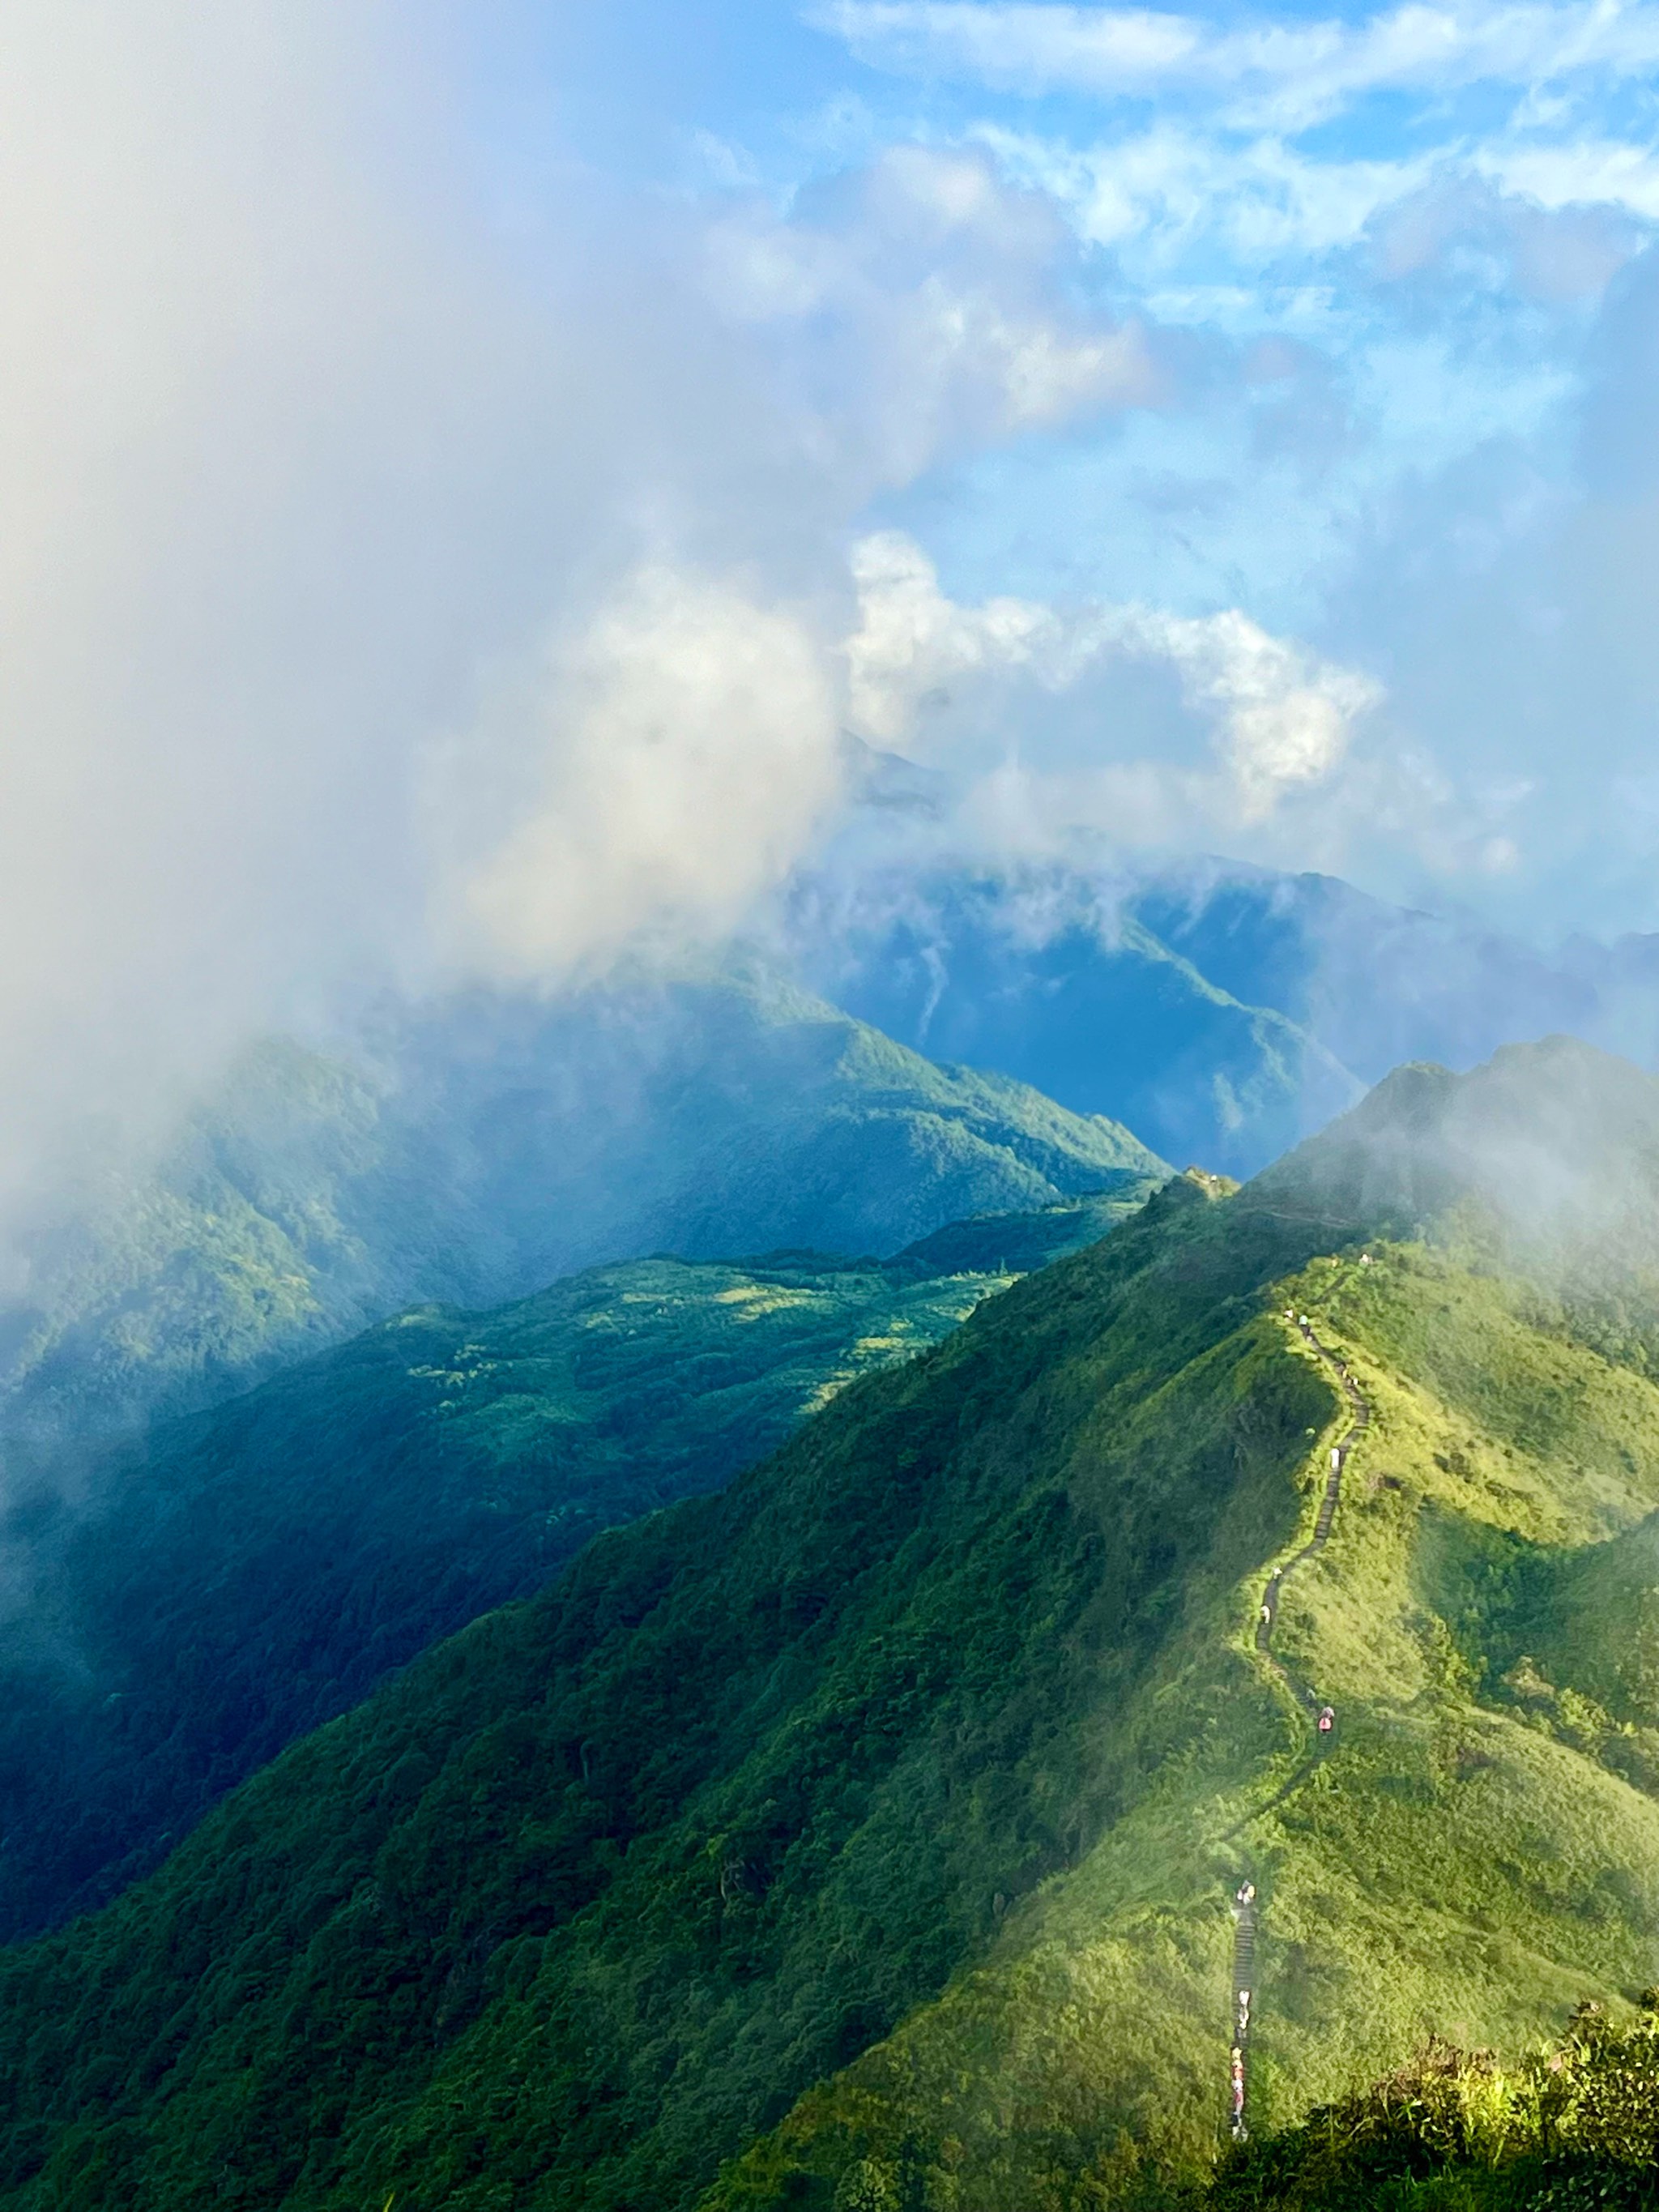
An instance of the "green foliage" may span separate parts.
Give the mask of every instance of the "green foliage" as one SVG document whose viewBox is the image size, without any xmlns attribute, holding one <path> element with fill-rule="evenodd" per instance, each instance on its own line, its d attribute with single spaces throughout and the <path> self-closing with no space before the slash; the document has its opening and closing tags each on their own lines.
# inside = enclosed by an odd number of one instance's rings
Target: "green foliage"
<svg viewBox="0 0 1659 2212">
<path fill-rule="evenodd" d="M 1659 1504 L 1659 1389 L 1578 1333 L 1543 1243 L 1471 1238 L 1437 1076 L 1324 1153 L 1233 1194 L 1182 1177 L 1101 1243 L 1018 1283 L 918 1359 L 847 1387 L 774 1458 L 726 1489 L 599 1536 L 544 1595 L 480 1620 L 246 1783 L 149 1881 L 102 1914 L 12 1954 L 0 1972 L 0 2206 L 181 2212 L 200 2206 L 475 2208 L 939 2212 L 1134 2212 L 1205 2188 L 1221 2147 L 1232 1997 L 1231 1897 L 1247 1872 L 1258 1893 L 1248 2165 L 1224 2164 L 1215 2185 L 1319 2173 L 1318 2142 L 1386 2166 L 1346 2201 L 1509 2208 L 1535 2153 L 1560 2203 L 1639 2152 L 1645 2046 L 1634 1999 L 1659 1977 L 1659 1797 L 1620 1747 L 1658 1723 L 1644 1668 L 1618 1644 L 1646 1619 L 1641 1547 Z M 1253 1642 L 1263 1577 L 1307 1540 L 1342 1407 L 1285 1310 L 1316 1314 L 1372 1407 L 1328 1544 L 1284 1587 L 1273 1651 L 1337 1708 L 1329 1745 Z M 1528 2074 L 1527 2056 L 1590 2000 L 1570 2032 L 1588 2056 Z M 1401 1192 L 1430 1208 L 1424 1239 L 1379 1236 L 1366 1193 L 1397 1231 Z M 1544 1053 L 1540 1145 L 1575 1089 Z M 1417 2063 L 1429 2037 L 1492 2061 Z M 1395 2085 L 1336 2125 L 1363 2081 Z M 1547 2114 L 1577 2134 L 1541 2150 Z"/>
<path fill-rule="evenodd" d="M 734 972 L 550 1002 L 475 994 L 424 1014 L 389 1016 L 356 1056 L 330 1058 L 277 1040 L 247 1054 L 154 1168 L 106 1173 L 31 1233 L 28 1299 L 0 1316 L 0 1376 L 13 1432 L 109 1424 L 204 1405 L 410 1303 L 492 1306 L 588 1264 L 654 1252 L 720 1259 L 782 1247 L 888 1255 L 947 1224 L 979 1212 L 1034 1210 L 1097 1191 L 1133 1203 L 1169 1172 L 1127 1129 L 1098 1115 L 1075 1115 L 1006 1077 L 938 1066 L 775 977 Z"/>
<path fill-rule="evenodd" d="M 850 1386 L 764 1469 L 596 1540 L 548 1595 L 483 1620 L 240 1789 L 152 1879 L 96 1918 L 14 1955 L 0 1984 L 12 2197 L 43 2203 L 483 2203 L 527 2188 L 548 2203 L 675 2203 L 812 2082 L 867 2047 L 1009 1929 L 1019 1899 L 1089 1851 L 1230 1703 L 1251 1714 L 1259 1749 L 1274 1737 L 1273 1701 L 1224 1645 L 1201 1708 L 1171 1710 L 1158 1696 L 1167 1655 L 1261 1553 L 1291 1537 L 1306 1429 L 1322 1421 L 1329 1393 L 1255 1313 L 1254 1263 L 1193 1231 L 1209 1208 L 1188 1182 L 1097 1247 L 1016 1285 L 918 1360 Z"/>
<path fill-rule="evenodd" d="M 1383 2081 L 1312 2112 L 1295 2129 L 1228 2150 L 1212 2184 L 1182 2200 L 1212 2212 L 1345 2212 L 1361 2203 L 1404 2212 L 1461 2206 L 1492 2212 L 1608 2206 L 1617 2212 L 1652 2204 L 1659 2171 L 1659 2021 L 1651 1991 L 1638 2019 L 1617 2023 L 1593 2002 L 1578 2007 L 1566 2037 L 1532 2051 L 1507 2069 L 1488 2052 L 1470 2053 L 1435 2043 Z"/>
<path fill-rule="evenodd" d="M 490 1607 L 537 1590 L 598 1529 L 719 1486 L 765 1455 L 846 1383 L 938 1341 L 1017 1267 L 1093 1239 L 1123 1207 L 1099 1198 L 1029 1217 L 989 1217 L 953 1226 L 884 1266 L 796 1254 L 740 1266 L 655 1260 L 592 1270 L 490 1314 L 428 1307 L 407 1313 L 210 1413 L 159 1427 L 137 1444 L 54 1465 L 9 1518 L 12 1562 L 30 1571 L 0 1626 L 1 1930 L 15 1936 L 103 1901 L 149 1867 L 220 1796 L 295 1737 L 360 1700 L 382 1676 Z"/>
</svg>

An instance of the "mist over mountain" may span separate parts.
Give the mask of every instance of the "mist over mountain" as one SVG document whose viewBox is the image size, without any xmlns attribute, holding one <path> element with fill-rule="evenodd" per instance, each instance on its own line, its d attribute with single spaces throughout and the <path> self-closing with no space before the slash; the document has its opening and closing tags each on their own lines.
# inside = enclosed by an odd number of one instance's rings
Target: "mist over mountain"
<svg viewBox="0 0 1659 2212">
<path fill-rule="evenodd" d="M 1311 1033 L 1265 1002 L 1249 1002 L 1219 987 L 1138 919 L 1121 885 L 1049 867 L 998 874 L 898 874 L 838 890 L 808 887 L 793 917 L 803 971 L 852 1012 L 916 1048 L 977 1067 L 1017 1073 L 1069 1107 L 1123 1118 L 1170 1158 L 1247 1174 L 1353 1100 L 1363 1086 Z"/>
<path fill-rule="evenodd" d="M 1475 921 L 1395 906 L 1330 876 L 1282 874 L 1223 860 L 1146 862 L 1059 855 L 950 857 L 955 799 L 943 781 L 873 755 L 862 760 L 861 818 L 822 872 L 801 878 L 781 926 L 800 975 L 841 1005 L 921 1051 L 1021 1077 L 1073 1109 L 1120 1117 L 1168 1157 L 1246 1176 L 1327 1121 L 1401 1061 L 1426 1060 L 1466 1069 L 1509 1042 L 1564 1032 L 1650 1067 L 1659 1066 L 1659 959 L 1649 939 L 1573 939 L 1551 955 Z"/>
<path fill-rule="evenodd" d="M 477 1307 L 531 1293 L 574 1267 L 654 1252 L 715 1258 L 787 1246 L 888 1256 L 947 1222 L 980 1212 L 1036 1208 L 1091 1191 L 1142 1191 L 1168 1170 L 1146 1145 L 1109 1120 L 1071 1113 L 1006 1076 L 939 1067 L 782 980 L 742 971 L 681 981 L 623 983 L 561 997 L 486 991 L 391 1012 L 332 1056 L 282 1040 L 252 1048 L 197 1110 L 157 1169 L 90 1177 L 26 1233 L 27 1285 L 4 1316 L 8 1419 L 15 1431 L 104 1425 L 207 1401 L 405 1304 L 428 1300 Z"/>
<path fill-rule="evenodd" d="M 1659 1501 L 1659 1389 L 1519 1262 L 1469 1234 L 1506 1194 L 1522 1217 L 1543 1169 L 1590 1190 L 1626 1186 L 1638 1252 L 1659 1221 L 1648 1146 L 1659 1082 L 1568 1045 L 1516 1049 L 1468 1078 L 1408 1068 L 1324 1136 L 1242 1191 L 1183 1177 L 1100 1243 L 1017 1284 L 918 1359 L 847 1388 L 772 1459 L 723 1491 L 601 1536 L 544 1595 L 481 1620 L 238 1790 L 155 1875 L 106 1911 L 0 1962 L 7 2203 L 198 2202 L 224 2191 L 292 2208 L 398 2193 L 415 2208 L 487 2205 L 511 2190 L 547 2206 L 872 2204 L 1142 2206 L 1206 2170 L 1225 2127 L 1237 1891 L 1254 1885 L 1250 2126 L 1266 2132 L 1407 2061 L 1429 2031 L 1514 2053 L 1591 1996 L 1614 2014 L 1659 1974 L 1659 1769 L 1643 1567 Z M 1346 1454 L 1323 1547 L 1307 1553 L 1338 1437 Z M 1279 1589 L 1269 1650 L 1259 1629 L 1263 1586 Z"/>
<path fill-rule="evenodd" d="M 1551 1037 L 1532 1046 L 1507 1046 L 1462 1077 L 1435 1066 L 1406 1065 L 1385 1079 L 1359 1106 L 1259 1176 L 1253 1187 L 1266 1200 L 1312 1212 L 1329 1224 L 1368 1224 L 1406 1238 L 1426 1237 L 1528 1278 L 1543 1291 L 1573 1301 L 1577 1328 L 1602 1331 L 1620 1358 L 1647 1366 L 1652 1314 L 1659 1302 L 1659 1082 L 1626 1061 L 1568 1037 Z"/>
<path fill-rule="evenodd" d="M 1198 866 L 1140 879 L 1051 864 L 994 871 L 902 869 L 803 880 L 780 945 L 813 992 L 752 961 L 682 981 L 621 982 L 554 996 L 487 990 L 402 1008 L 326 1050 L 276 1040 L 252 1048 L 190 1117 L 156 1172 L 102 1170 L 21 1232 L 28 1276 L 0 1318 L 12 1425 L 121 1419 L 203 1401 L 412 1300 L 486 1304 L 530 1292 L 570 1268 L 659 1249 L 709 1258 L 784 1244 L 889 1255 L 950 1218 L 1042 1204 L 1160 1170 L 1159 1157 L 1247 1176 L 1343 1109 L 1399 1058 L 1468 1066 L 1509 1037 L 1560 1030 L 1659 1055 L 1659 972 L 1638 939 L 1604 948 L 1578 942 L 1552 962 L 1496 933 L 1389 906 L 1333 879 Z M 902 811 L 918 803 L 899 763 L 882 763 L 881 804 Z"/>
</svg>

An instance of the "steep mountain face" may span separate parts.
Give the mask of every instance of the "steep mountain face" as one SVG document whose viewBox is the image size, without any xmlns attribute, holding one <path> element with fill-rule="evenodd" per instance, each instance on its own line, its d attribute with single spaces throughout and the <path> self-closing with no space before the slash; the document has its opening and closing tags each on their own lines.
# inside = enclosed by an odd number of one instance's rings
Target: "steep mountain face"
<svg viewBox="0 0 1659 2212">
<path fill-rule="evenodd" d="M 1632 1301 L 1654 1214 L 1644 1136 L 1658 1087 L 1563 1046 L 1512 1055 L 1469 1082 L 1408 1070 L 1303 1157 L 1235 1194 L 1187 1177 L 1097 1245 L 1018 1283 L 916 1361 L 850 1385 L 771 1460 L 728 1488 L 599 1537 L 545 1595 L 480 1620 L 246 1784 L 149 1880 L 104 1913 L 9 1956 L 0 1969 L 1 2201 L 21 2206 L 434 2206 L 957 2208 L 1132 2206 L 1206 2166 L 1226 2128 L 1243 1887 L 1253 1893 L 1247 2124 L 1263 2134 L 1406 2062 L 1426 2033 L 1512 2052 L 1591 1996 L 1614 2015 L 1659 1975 L 1659 1805 L 1645 1762 L 1659 1718 L 1642 1662 L 1644 1552 L 1659 1503 L 1659 1389 L 1579 1325 L 1580 1243 L 1534 1234 L 1502 1162 L 1554 1163 L 1585 1191 L 1626 1190 Z M 1495 1097 L 1509 1116 L 1496 1154 L 1478 1141 Z"/>
<path fill-rule="evenodd" d="M 435 1307 L 411 1310 L 228 1403 L 96 1457 L 58 1455 L 5 1517 L 11 1587 L 0 1636 L 0 1928 L 10 1938 L 101 1902 L 152 1865 L 219 1796 L 294 1739 L 362 1698 L 383 1675 L 489 1607 L 538 1589 L 597 1529 L 723 1484 L 849 1382 L 935 1342 L 1012 1275 L 1100 1236 L 1126 1204 L 1098 1198 L 1035 1215 L 985 1217 L 951 1225 L 886 1265 L 793 1253 L 741 1265 L 659 1259 L 591 1270 L 517 1304 L 481 1314 Z"/>
<path fill-rule="evenodd" d="M 1564 1032 L 1653 1066 L 1659 1061 L 1659 939 L 1631 937 L 1608 947 L 1579 939 L 1553 956 L 1466 919 L 1403 908 L 1321 874 L 1285 876 L 1226 861 L 1190 862 L 1147 874 L 1107 865 L 919 866 L 908 852 L 896 865 L 878 846 L 798 888 L 793 918 L 799 971 L 830 997 L 920 1049 L 1023 1077 L 1074 1109 L 1117 1114 L 1166 1155 L 1248 1176 L 1321 1125 L 1400 1062 L 1427 1059 L 1465 1069 L 1510 1041 Z"/>
<path fill-rule="evenodd" d="M 830 995 L 887 1033 L 945 1059 L 1017 1074 L 1074 1110 L 1111 1113 L 1140 1131 L 1169 1158 L 1248 1174 L 1357 1098 L 1359 1082 L 1312 1033 L 1259 997 L 1253 1001 L 1219 984 L 1140 918 L 1123 884 L 1050 870 L 995 876 L 945 873 L 918 879 L 908 871 L 837 893 L 823 885 L 802 890 L 796 922 L 803 971 Z"/>
<path fill-rule="evenodd" d="M 11 1431 L 101 1425 L 208 1402 L 411 1302 L 493 1305 L 586 1264 L 665 1250 L 696 1259 L 792 1247 L 889 1255 L 945 1223 L 977 1212 L 1034 1209 L 1097 1189 L 1142 1194 L 1168 1170 L 1124 1128 L 1066 1111 L 1008 1079 L 939 1068 L 795 988 L 756 975 L 711 980 L 613 989 L 558 1002 L 481 995 L 384 1019 L 353 1060 L 333 1060 L 278 1042 L 250 1054 L 153 1176 L 90 1190 L 28 1237 L 29 1289 L 0 1322 Z"/>
<path fill-rule="evenodd" d="M 1648 1019 L 1624 1035 L 1638 995 L 1615 979 L 1619 962 L 1610 951 L 1583 945 L 1555 958 L 1471 921 L 1401 908 L 1334 878 L 1310 873 L 1291 877 L 1218 863 L 1166 873 L 1130 890 L 1130 905 L 1138 920 L 1217 985 L 1247 1001 L 1277 1009 L 1369 1084 L 1402 1061 L 1427 1059 L 1467 1068 L 1509 1041 L 1566 1030 L 1589 1042 L 1620 1042 L 1648 1061 L 1659 1055 L 1659 995 L 1649 995 Z"/>
</svg>

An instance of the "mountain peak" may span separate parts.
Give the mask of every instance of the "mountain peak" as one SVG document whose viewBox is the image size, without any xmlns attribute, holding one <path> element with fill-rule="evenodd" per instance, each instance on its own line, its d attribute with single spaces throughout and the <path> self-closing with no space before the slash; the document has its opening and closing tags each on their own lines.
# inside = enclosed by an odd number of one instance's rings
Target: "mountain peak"
<svg viewBox="0 0 1659 2212">
<path fill-rule="evenodd" d="M 1420 1234 L 1479 1224 L 1519 1260 L 1568 1259 L 1579 1271 L 1593 1258 L 1614 1273 L 1659 1262 L 1659 1082 L 1629 1062 L 1570 1036 L 1559 1035 L 1507 1046 L 1465 1074 L 1428 1062 L 1406 1063 L 1385 1077 L 1357 1106 L 1261 1174 L 1248 1188 L 1258 1198 L 1303 1211 L 1315 1209 L 1358 1232 Z"/>
</svg>

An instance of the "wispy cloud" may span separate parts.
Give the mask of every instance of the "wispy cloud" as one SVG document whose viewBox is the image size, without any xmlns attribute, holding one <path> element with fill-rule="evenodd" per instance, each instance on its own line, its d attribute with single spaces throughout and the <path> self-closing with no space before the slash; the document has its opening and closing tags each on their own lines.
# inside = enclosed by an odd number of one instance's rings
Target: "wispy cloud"
<svg viewBox="0 0 1659 2212">
<path fill-rule="evenodd" d="M 1000 90 L 1027 94 L 1068 91 L 1108 99 L 1195 88 L 1227 95 L 1236 116 L 1278 128 L 1302 128 L 1329 117 L 1366 94 L 1389 90 L 1443 92 L 1485 81 L 1540 88 L 1595 71 L 1621 78 L 1646 72 L 1659 60 L 1659 9 L 1592 0 L 1571 7 L 1491 4 L 1450 8 L 1407 4 L 1358 23 L 1259 21 L 1221 28 L 1199 17 L 1146 10 L 935 0 L 835 0 L 811 11 L 811 20 L 843 39 L 866 64 L 908 74 L 967 78 Z"/>
<path fill-rule="evenodd" d="M 1000 121 L 980 125 L 974 134 L 1012 179 L 1053 195 L 1085 239 L 1131 254 L 1138 269 L 1173 261 L 1195 244 L 1220 252 L 1241 270 L 1315 257 L 1355 245 L 1380 211 L 1420 189 L 1434 176 L 1441 157 L 1434 152 L 1394 159 L 1313 158 L 1284 139 L 1256 134 L 1236 140 L 1172 119 L 1085 147 L 1070 147 Z"/>
<path fill-rule="evenodd" d="M 982 146 L 953 151 L 896 147 L 781 212 L 756 193 L 713 221 L 703 244 L 704 281 L 718 308 L 767 346 L 820 442 L 883 487 L 904 483 L 963 446 L 1156 402 L 1164 382 L 1153 343 L 1138 320 L 1081 308 L 1066 284 L 1077 243 L 1051 196 L 1000 170 Z"/>
</svg>

